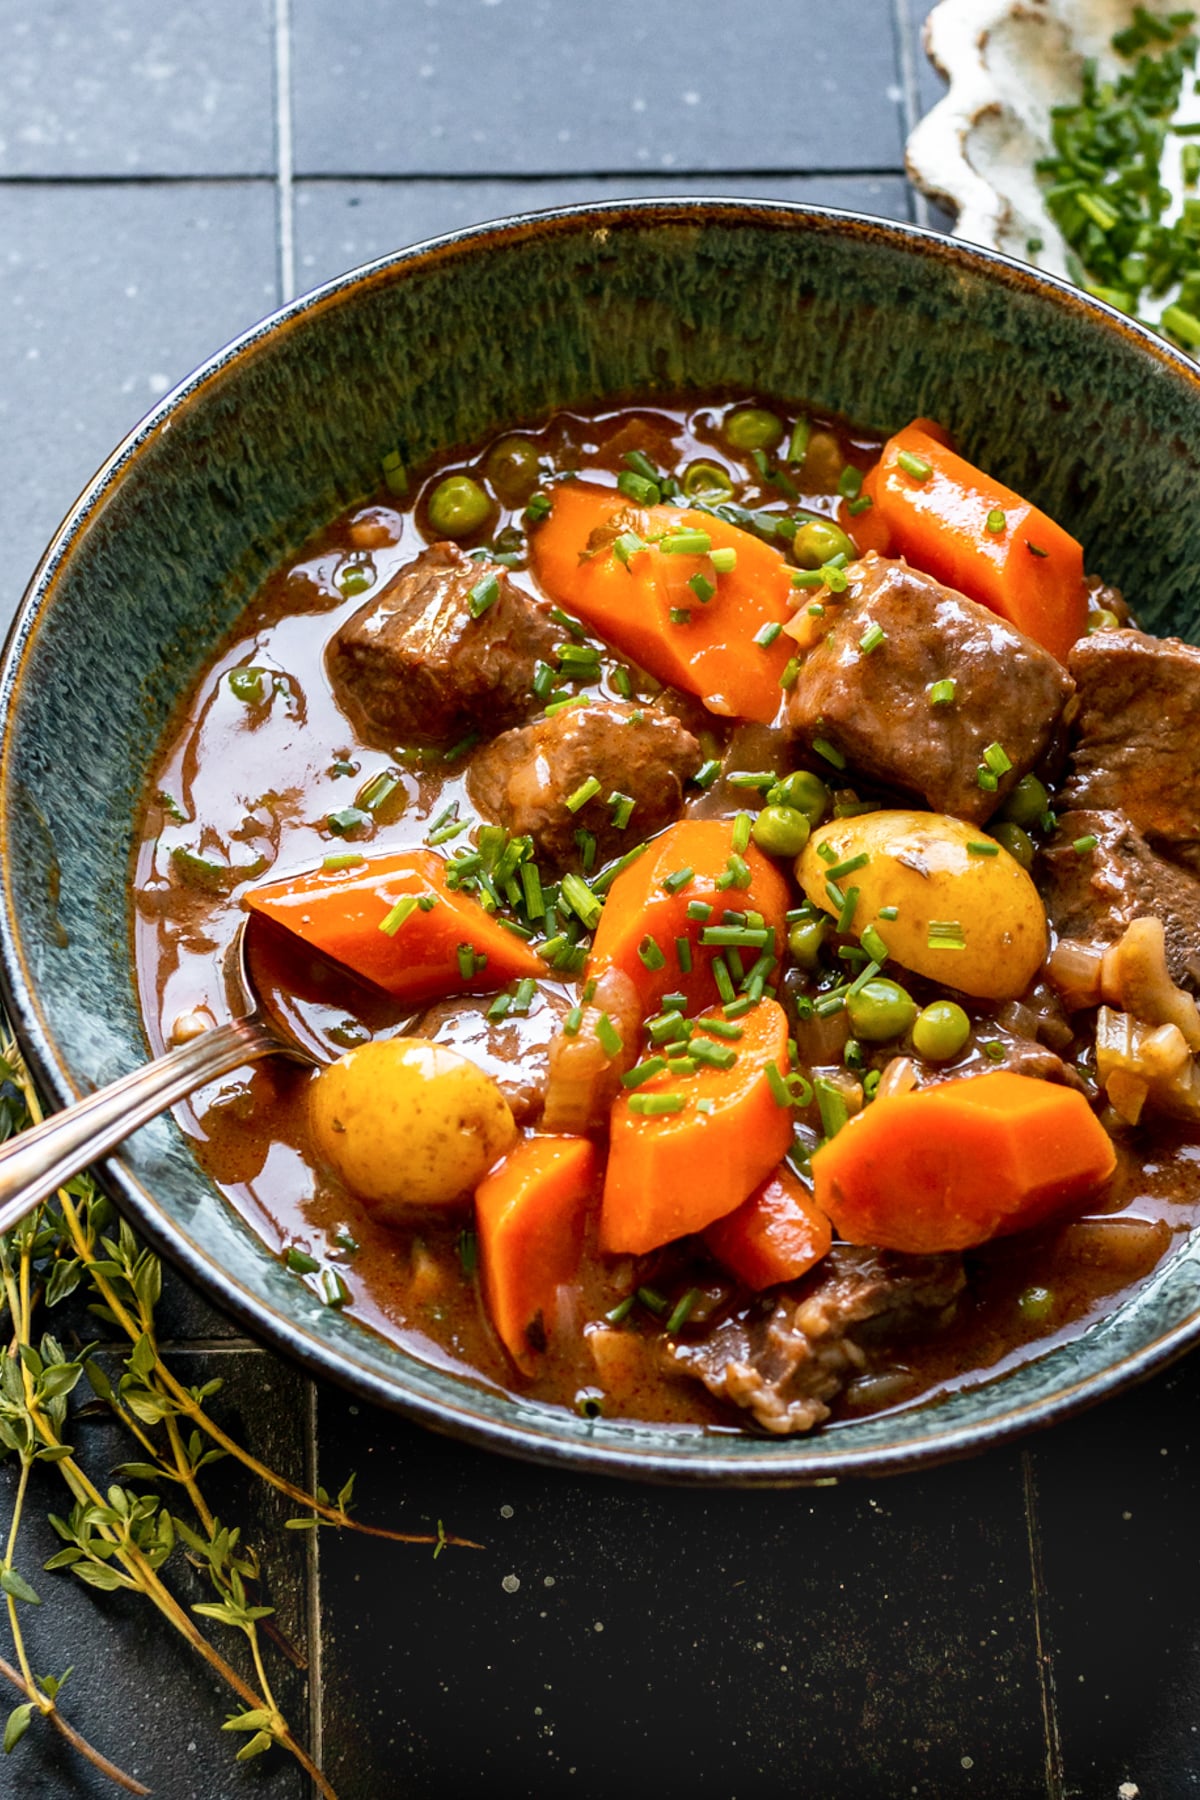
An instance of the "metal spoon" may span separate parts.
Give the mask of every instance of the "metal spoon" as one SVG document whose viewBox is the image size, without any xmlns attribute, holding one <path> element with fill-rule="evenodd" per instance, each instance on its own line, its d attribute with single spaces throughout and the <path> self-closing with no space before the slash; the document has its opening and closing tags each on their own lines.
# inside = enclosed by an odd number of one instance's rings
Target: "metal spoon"
<svg viewBox="0 0 1200 1800">
<path fill-rule="evenodd" d="M 0 1149 L 0 1233 L 9 1230 L 38 1203 L 145 1124 L 207 1082 L 265 1056 L 279 1053 L 313 1066 L 323 1060 L 316 1040 L 300 1041 L 301 1024 L 266 1001 L 251 974 L 252 914 L 240 927 L 229 954 L 230 983 L 240 1016 L 202 1033 L 22 1133 Z"/>
</svg>

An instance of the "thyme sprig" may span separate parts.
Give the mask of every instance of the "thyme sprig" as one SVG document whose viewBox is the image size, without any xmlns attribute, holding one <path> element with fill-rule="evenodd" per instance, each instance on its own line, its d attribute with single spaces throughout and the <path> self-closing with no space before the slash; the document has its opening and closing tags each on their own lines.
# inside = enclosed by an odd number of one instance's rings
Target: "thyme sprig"
<svg viewBox="0 0 1200 1800">
<path fill-rule="evenodd" d="M 0 1312 L 9 1342 L 0 1359 L 0 1455 L 19 1462 L 15 1497 L 0 1559 L 0 1581 L 17 1667 L 0 1658 L 0 1673 L 23 1694 L 4 1726 L 3 1751 L 13 1752 L 37 1714 L 118 1787 L 139 1795 L 149 1791 L 86 1740 L 63 1715 L 58 1700 L 69 1675 L 37 1676 L 30 1665 L 18 1608 L 41 1604 L 41 1598 L 17 1565 L 20 1529 L 35 1464 L 52 1464 L 67 1489 L 69 1509 L 48 1516 L 64 1546 L 44 1564 L 101 1591 L 124 1589 L 141 1593 L 224 1682 L 241 1704 L 221 1728 L 246 1737 L 235 1758 L 244 1762 L 276 1745 L 297 1759 L 323 1797 L 336 1800 L 333 1790 L 293 1733 L 274 1695 L 264 1656 L 264 1636 L 299 1665 L 304 1660 L 272 1622 L 273 1608 L 259 1602 L 260 1564 L 254 1548 L 213 1513 L 199 1481 L 205 1467 L 229 1456 L 302 1509 L 287 1525 L 293 1529 L 346 1528 L 435 1549 L 468 1542 L 445 1534 L 409 1534 L 363 1525 L 350 1516 L 354 1477 L 332 1499 L 322 1486 L 309 1494 L 235 1442 L 206 1407 L 223 1384 L 217 1379 L 192 1387 L 180 1381 L 158 1352 L 154 1312 L 161 1293 L 161 1266 L 87 1175 L 77 1178 L 0 1240 Z M 118 1478 L 101 1490 L 78 1458 L 71 1437 L 74 1420 L 94 1408 L 110 1411 L 132 1440 L 137 1454 L 110 1472 Z M 118 1331 L 128 1346 L 66 1348 L 54 1333 L 34 1330 L 40 1308 L 53 1308 L 82 1286 L 92 1315 Z M 39 1098 L 7 1030 L 0 1034 L 0 1141 L 42 1118 Z M 248 1682 L 222 1654 L 198 1620 L 239 1631 L 246 1639 L 255 1679 Z M 185 1607 L 164 1575 L 172 1559 L 190 1564 L 212 1590 L 212 1598 Z M 84 1377 L 95 1399 L 72 1415 L 68 1401 Z M 132 1485 L 153 1481 L 156 1492 Z"/>
</svg>

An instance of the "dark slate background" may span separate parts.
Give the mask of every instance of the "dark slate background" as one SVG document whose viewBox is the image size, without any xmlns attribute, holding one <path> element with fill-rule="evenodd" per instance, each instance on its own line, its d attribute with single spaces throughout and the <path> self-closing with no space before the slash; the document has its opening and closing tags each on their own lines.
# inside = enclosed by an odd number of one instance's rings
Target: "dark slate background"
<svg viewBox="0 0 1200 1800">
<path fill-rule="evenodd" d="M 221 1416 L 288 1475 L 335 1489 L 357 1468 L 363 1519 L 415 1531 L 445 1527 L 484 1546 L 441 1556 L 358 1536 L 283 1532 L 287 1509 L 228 1463 L 212 1472 L 213 1503 L 264 1550 L 270 1596 L 304 1669 L 271 1652 L 280 1699 L 344 1800 L 418 1796 L 777 1796 L 1176 1799 L 1200 1786 L 1200 1449 L 1191 1442 L 1196 1360 L 1025 1447 L 878 1485 L 772 1494 L 678 1493 L 547 1473 L 456 1446 L 352 1401 L 243 1340 L 196 1294 L 172 1279 L 162 1309 L 164 1337 L 187 1379 L 226 1378 Z M 0 0 L 0 617 L 10 617 L 43 543 L 106 451 L 196 362 L 285 298 L 363 260 L 438 231 L 515 210 L 599 196 L 700 191 L 815 200 L 907 219 L 928 217 L 903 177 L 903 137 L 941 90 L 919 47 L 924 0 L 694 0 L 682 11 L 644 0 L 244 0 Z M 282 1756 L 235 1767 L 224 1693 L 139 1600 L 86 1592 L 64 1575 L 43 1575 L 41 1610 L 23 1609 L 36 1670 L 76 1665 L 65 1708 L 81 1729 L 167 1800 L 307 1800 L 307 1783 Z M 114 1792 L 37 1725 L 0 1768 L 0 1795 L 39 1800 Z M 31 1575 L 56 1546 L 42 1515 L 62 1501 L 55 1476 L 36 1481 L 19 1563 Z M 82 1424 L 78 1439 L 98 1471 L 129 1451 L 103 1421 Z"/>
</svg>

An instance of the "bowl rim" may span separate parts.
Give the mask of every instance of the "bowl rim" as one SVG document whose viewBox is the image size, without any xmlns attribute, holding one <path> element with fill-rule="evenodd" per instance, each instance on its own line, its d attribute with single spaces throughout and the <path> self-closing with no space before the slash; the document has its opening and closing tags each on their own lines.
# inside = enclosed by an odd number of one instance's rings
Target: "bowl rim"
<svg viewBox="0 0 1200 1800">
<path fill-rule="evenodd" d="M 470 1379 L 462 1378 L 458 1405 L 404 1390 L 394 1379 L 355 1361 L 243 1286 L 229 1268 L 215 1267 L 183 1224 L 163 1209 L 116 1152 L 96 1169 L 102 1186 L 154 1247 L 254 1336 L 318 1374 L 383 1407 L 471 1444 L 548 1466 L 682 1486 L 780 1487 L 835 1484 L 848 1477 L 894 1474 L 966 1456 L 1052 1423 L 1144 1379 L 1187 1351 L 1200 1336 L 1200 1307 L 1138 1349 L 985 1422 L 951 1424 L 921 1439 L 854 1449 L 852 1424 L 836 1427 L 820 1439 L 828 1447 L 814 1456 L 809 1437 L 764 1440 L 747 1434 L 744 1453 L 675 1455 L 668 1449 L 645 1447 L 634 1430 L 627 1446 L 539 1435 L 530 1420 L 510 1423 L 474 1409 Z M 65 515 L 30 578 L 9 630 L 0 662 L 0 771 L 9 762 L 9 718 L 19 700 L 21 670 L 31 641 L 53 602 L 55 580 L 79 535 L 146 444 L 176 410 L 282 329 L 363 288 L 455 258 L 494 253 L 538 235 L 651 224 L 692 226 L 709 221 L 858 236 L 990 278 L 1013 290 L 1033 291 L 1131 343 L 1200 396 L 1200 368 L 1154 333 L 1070 284 L 986 246 L 971 245 L 928 229 L 850 210 L 784 201 L 697 195 L 582 202 L 485 221 L 409 245 L 339 275 L 280 306 L 213 353 L 157 402 L 107 457 Z M 30 1071 L 47 1101 L 60 1108 L 81 1096 L 55 1040 L 22 949 L 7 858 L 0 865 L 0 994 Z M 932 1412 L 932 1401 L 896 1411 L 907 1419 Z M 1006 1379 L 1003 1370 L 978 1387 Z"/>
</svg>

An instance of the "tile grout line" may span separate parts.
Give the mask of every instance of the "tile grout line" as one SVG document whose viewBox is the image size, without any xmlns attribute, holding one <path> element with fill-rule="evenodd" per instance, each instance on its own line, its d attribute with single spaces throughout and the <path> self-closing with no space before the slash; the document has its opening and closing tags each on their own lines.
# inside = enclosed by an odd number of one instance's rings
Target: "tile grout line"
<svg viewBox="0 0 1200 1800">
<path fill-rule="evenodd" d="M 274 13 L 277 220 L 280 303 L 286 304 L 295 296 L 295 269 L 290 14 L 290 0 L 275 0 Z"/>
<path fill-rule="evenodd" d="M 307 1626 L 309 1673 L 309 1731 L 310 1753 L 318 1769 L 324 1769 L 324 1709 L 322 1615 L 320 1597 L 320 1546 L 321 1532 L 318 1528 L 307 1532 L 308 1587 Z M 305 1483 L 310 1494 L 316 1494 L 318 1477 L 318 1416 L 317 1383 L 311 1378 L 307 1381 L 305 1445 Z"/>
<path fill-rule="evenodd" d="M 1043 1564 L 1041 1534 L 1037 1508 L 1037 1494 L 1031 1453 L 1025 1449 L 1021 1453 L 1023 1495 L 1032 1588 L 1036 1659 L 1044 1729 L 1046 1800 L 1064 1800 L 1065 1782 L 1061 1735 L 1058 1719 L 1053 1664 L 1048 1648 L 1043 1610 L 1047 1596 Z"/>
<path fill-rule="evenodd" d="M 912 51 L 912 23 L 909 0 L 894 0 L 893 13 L 903 100 L 906 142 L 918 122 L 919 112 L 919 101 L 915 63 Z M 913 204 L 914 223 L 927 228 L 930 224 L 929 204 L 925 195 L 909 183 Z"/>
</svg>

